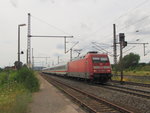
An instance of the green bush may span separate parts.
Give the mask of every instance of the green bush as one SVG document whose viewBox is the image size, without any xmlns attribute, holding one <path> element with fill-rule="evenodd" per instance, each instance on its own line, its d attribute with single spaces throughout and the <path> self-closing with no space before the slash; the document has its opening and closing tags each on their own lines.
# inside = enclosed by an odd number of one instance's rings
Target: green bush
<svg viewBox="0 0 150 113">
<path fill-rule="evenodd" d="M 34 71 L 30 69 L 26 68 L 28 67 L 24 67 L 22 68 L 18 71 L 11 70 L 7 70 L 0 72 L 0 84 L 1 86 L 8 83 L 15 82 L 19 83 L 20 85 L 20 83 L 24 85 L 25 87 L 26 88 L 30 91 L 32 92 L 40 90 L 39 89 L 39 82 L 35 75 Z"/>
<path fill-rule="evenodd" d="M 150 66 L 146 65 L 148 66 L 143 66 L 142 69 L 144 71 L 150 71 Z"/>
<path fill-rule="evenodd" d="M 28 90 L 29 88 L 29 91 L 34 92 L 34 91 L 38 91 L 39 89 L 39 82 L 34 73 L 34 71 L 32 71 L 32 70 L 25 67 L 22 68 L 17 72 L 16 77 L 17 78 L 15 78 L 18 83 L 22 83 Z"/>
<path fill-rule="evenodd" d="M 4 70 L 0 72 L 0 113 L 23 113 L 27 112 L 28 109 L 27 108 L 28 104 L 31 100 L 31 92 L 38 91 L 39 89 L 39 82 L 35 75 L 34 71 L 31 70 L 25 67 L 24 67 L 18 71 L 14 70 Z"/>
<path fill-rule="evenodd" d="M 0 85 L 2 85 L 8 82 L 8 74 L 4 72 L 1 72 L 0 75 Z"/>
<path fill-rule="evenodd" d="M 4 69 L 0 68 L 0 72 L 4 71 L 2 70 Z"/>
<path fill-rule="evenodd" d="M 0 113 L 27 113 L 27 109 L 28 110 L 27 108 L 30 101 L 31 103 L 31 98 L 32 96 L 28 89 L 25 88 L 23 84 L 20 84 L 16 82 L 12 82 L 8 84 L 4 84 L 3 87 L 0 87 Z"/>
</svg>

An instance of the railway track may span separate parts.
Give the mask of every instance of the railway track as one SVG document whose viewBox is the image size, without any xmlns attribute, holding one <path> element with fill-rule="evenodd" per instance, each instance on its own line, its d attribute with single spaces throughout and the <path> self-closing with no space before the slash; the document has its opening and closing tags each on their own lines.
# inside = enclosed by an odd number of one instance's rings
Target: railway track
<svg viewBox="0 0 150 113">
<path fill-rule="evenodd" d="M 134 111 L 130 111 L 130 110 L 124 108 L 112 103 L 105 100 L 92 94 L 90 94 L 86 92 L 76 88 L 72 87 L 69 85 L 63 83 L 50 77 L 43 74 L 42 74 L 45 79 L 52 84 L 63 91 L 64 92 L 75 100 L 83 107 L 90 112 L 95 113 L 135 113 Z M 138 113 L 137 110 L 136 113 Z"/>
<path fill-rule="evenodd" d="M 140 83 L 130 82 L 124 81 L 123 84 L 134 85 L 135 86 L 148 87 L 150 88 L 150 84 L 146 84 Z M 120 85 L 120 81 L 113 80 L 110 82 L 115 83 L 119 83 Z"/>
<path fill-rule="evenodd" d="M 107 88 L 107 89 L 121 92 L 133 95 L 138 97 L 147 98 L 145 99 L 150 99 L 150 92 L 149 91 L 145 91 L 131 88 L 125 87 L 114 85 L 112 85 L 108 84 L 107 86 L 103 86 L 103 88 Z"/>
</svg>

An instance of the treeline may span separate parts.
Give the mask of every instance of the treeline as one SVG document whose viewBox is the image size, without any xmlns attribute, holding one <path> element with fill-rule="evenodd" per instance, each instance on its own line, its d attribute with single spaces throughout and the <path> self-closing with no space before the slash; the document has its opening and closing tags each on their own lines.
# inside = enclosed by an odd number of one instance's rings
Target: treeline
<svg viewBox="0 0 150 113">
<path fill-rule="evenodd" d="M 17 71 L 15 70 L 1 70 L 0 73 L 0 84 L 1 86 L 5 84 L 12 83 L 16 83 L 21 84 L 27 89 L 31 92 L 33 92 L 38 91 L 39 87 L 39 83 L 38 79 L 37 79 L 34 71 L 30 69 L 29 69 L 26 67 L 22 67 L 21 69 Z"/>
<path fill-rule="evenodd" d="M 119 70 L 123 69 L 124 70 L 130 71 L 134 70 L 145 71 L 150 71 L 150 63 L 139 63 L 140 59 L 140 56 L 137 54 L 131 53 L 123 57 L 121 61 L 119 61 L 117 65 L 112 65 L 113 70 L 115 70 L 115 69 L 119 71 Z"/>
</svg>

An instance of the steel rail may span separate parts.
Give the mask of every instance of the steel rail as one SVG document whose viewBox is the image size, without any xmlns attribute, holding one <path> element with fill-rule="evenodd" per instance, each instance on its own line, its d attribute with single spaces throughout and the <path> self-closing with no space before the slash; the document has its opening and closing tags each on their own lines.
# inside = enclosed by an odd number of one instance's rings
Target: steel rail
<svg viewBox="0 0 150 113">
<path fill-rule="evenodd" d="M 133 85 L 144 87 L 149 87 L 150 89 L 150 84 L 146 84 L 133 82 L 124 81 L 124 84 Z M 114 80 L 110 82 L 119 83 L 120 83 L 120 81 Z"/>
<path fill-rule="evenodd" d="M 124 108 L 112 103 L 105 100 L 101 98 L 96 96 L 97 95 L 89 94 L 88 92 L 82 91 L 76 88 L 70 86 L 61 82 L 50 77 L 48 77 L 52 80 L 51 83 L 55 81 L 56 82 L 60 84 L 61 84 L 61 87 L 63 85 L 76 91 L 82 93 L 82 94 L 88 96 L 86 97 L 93 98 L 91 99 L 98 101 L 96 102 L 100 102 L 118 111 L 122 113 L 134 113 L 134 112 Z M 89 109 L 91 109 L 89 110 L 95 113 L 97 113 L 95 110 L 86 105 L 85 104 L 87 103 L 83 103 L 78 99 L 75 100 L 79 101 L 80 104 L 85 105 L 83 106 Z M 63 90 L 65 93 L 67 92 L 63 89 Z M 72 97 L 73 95 L 68 94 Z M 55 86 L 58 87 L 58 85 Z M 73 97 L 74 99 L 76 98 L 74 97 Z"/>
<path fill-rule="evenodd" d="M 148 94 L 150 95 L 150 91 L 148 91 L 137 89 L 130 88 L 121 86 L 114 85 L 106 84 L 109 86 L 120 88 L 129 90 L 138 92 Z"/>
<path fill-rule="evenodd" d="M 117 91 L 129 94 L 133 95 L 144 98 L 149 99 L 150 99 L 150 92 L 140 90 L 128 88 L 126 87 L 127 88 L 123 87 L 122 87 L 111 85 L 106 85 L 108 86 L 103 86 L 103 88 L 107 88 L 108 89 Z M 143 94 L 144 93 L 146 94 Z"/>
</svg>

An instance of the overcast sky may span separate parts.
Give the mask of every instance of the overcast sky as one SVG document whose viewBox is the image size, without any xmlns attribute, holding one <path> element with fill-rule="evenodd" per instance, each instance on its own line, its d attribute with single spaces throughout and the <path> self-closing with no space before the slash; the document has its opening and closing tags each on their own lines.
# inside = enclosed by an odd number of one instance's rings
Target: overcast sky
<svg viewBox="0 0 150 113">
<path fill-rule="evenodd" d="M 133 43 L 150 43 L 150 0 L 0 0 L 0 67 L 8 66 L 13 65 L 17 58 L 17 38 L 18 30 L 17 28 L 19 24 L 27 24 L 27 13 L 31 13 L 31 35 L 59 35 L 74 36 L 74 39 L 67 39 L 67 50 L 71 47 L 77 42 L 80 41 L 73 49 L 82 49 L 81 54 L 85 54 L 87 51 L 96 50 L 93 46 L 92 42 L 96 42 L 100 47 L 105 49 L 110 53 L 108 54 L 113 54 L 113 50 L 112 46 L 113 40 L 113 24 L 116 24 L 117 30 L 117 35 L 122 32 L 126 34 L 126 41 Z M 64 54 L 64 39 L 48 38 L 32 38 L 31 41 L 32 41 L 31 45 L 34 50 L 34 57 L 50 57 L 47 62 L 50 66 L 53 61 L 56 65 L 57 61 L 57 57 L 60 56 L 60 61 L 66 61 L 69 57 L 70 53 Z M 146 45 L 146 56 L 143 55 L 143 45 L 136 45 L 128 44 L 128 46 L 123 50 L 125 55 L 133 52 L 140 55 L 141 59 L 141 62 L 150 62 L 150 44 Z M 20 31 L 21 37 L 21 50 L 25 52 L 21 57 L 21 62 L 26 63 L 27 36 L 27 26 L 23 26 Z M 45 59 L 35 58 L 35 65 L 45 65 Z M 113 57 L 109 55 L 111 63 L 113 63 Z M 73 52 L 73 57 L 77 56 L 77 52 Z M 118 56 L 119 54 L 119 45 L 118 47 Z"/>
</svg>

